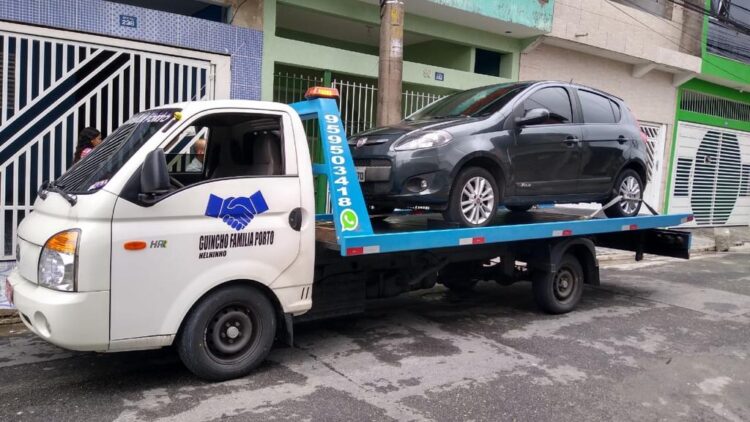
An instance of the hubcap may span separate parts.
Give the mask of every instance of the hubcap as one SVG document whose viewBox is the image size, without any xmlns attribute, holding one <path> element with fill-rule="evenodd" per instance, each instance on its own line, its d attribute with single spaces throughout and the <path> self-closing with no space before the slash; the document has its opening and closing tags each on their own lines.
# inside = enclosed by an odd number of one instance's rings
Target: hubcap
<svg viewBox="0 0 750 422">
<path fill-rule="evenodd" d="M 468 222 L 474 225 L 482 224 L 494 215 L 494 192 L 489 181 L 481 176 L 471 178 L 464 186 L 461 195 L 461 212 Z"/>
<path fill-rule="evenodd" d="M 252 347 L 257 334 L 253 324 L 254 315 L 247 307 L 240 305 L 231 305 L 225 307 L 218 312 L 208 322 L 205 333 L 205 342 L 212 358 L 221 362 L 235 361 L 245 355 Z"/>
<path fill-rule="evenodd" d="M 576 276 L 569 268 L 561 268 L 555 276 L 554 282 L 553 284 L 554 294 L 557 300 L 562 301 L 568 300 L 574 292 L 576 284 L 578 281 Z"/>
<path fill-rule="evenodd" d="M 619 205 L 625 214 L 633 214 L 637 208 L 641 199 L 641 189 L 639 184 L 635 177 L 631 176 L 627 176 L 622 182 L 619 191 L 619 195 L 623 197 Z"/>
</svg>

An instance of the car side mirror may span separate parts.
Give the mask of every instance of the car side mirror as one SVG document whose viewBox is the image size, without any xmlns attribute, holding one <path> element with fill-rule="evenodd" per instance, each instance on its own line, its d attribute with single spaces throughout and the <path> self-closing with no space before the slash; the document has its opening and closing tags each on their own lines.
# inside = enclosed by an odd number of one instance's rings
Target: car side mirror
<svg viewBox="0 0 750 422">
<path fill-rule="evenodd" d="M 549 110 L 542 108 L 536 108 L 527 111 L 523 117 L 516 117 L 514 121 L 515 121 L 517 127 L 519 127 L 537 124 L 544 122 L 549 118 L 550 114 Z"/>
<path fill-rule="evenodd" d="M 169 174 L 165 154 L 163 149 L 157 149 L 148 153 L 141 168 L 140 177 L 140 199 L 145 201 L 152 200 L 156 197 L 169 192 L 171 187 Z"/>
</svg>

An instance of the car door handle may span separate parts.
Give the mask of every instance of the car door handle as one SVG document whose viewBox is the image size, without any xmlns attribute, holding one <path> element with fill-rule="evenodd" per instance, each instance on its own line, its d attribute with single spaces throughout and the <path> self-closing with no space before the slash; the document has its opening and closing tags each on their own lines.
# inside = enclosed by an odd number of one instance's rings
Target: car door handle
<svg viewBox="0 0 750 422">
<path fill-rule="evenodd" d="M 579 144 L 581 141 L 579 138 L 571 136 L 568 136 L 563 142 L 566 146 L 571 147 L 573 147 Z"/>
<path fill-rule="evenodd" d="M 625 136 L 621 135 L 620 135 L 617 140 L 620 144 L 623 144 L 627 142 L 628 140 Z"/>
</svg>

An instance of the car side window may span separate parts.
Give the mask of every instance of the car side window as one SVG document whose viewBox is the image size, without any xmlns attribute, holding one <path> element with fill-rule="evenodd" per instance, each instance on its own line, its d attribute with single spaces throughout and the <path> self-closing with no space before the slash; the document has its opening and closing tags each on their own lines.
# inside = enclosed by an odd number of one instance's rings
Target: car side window
<svg viewBox="0 0 750 422">
<path fill-rule="evenodd" d="M 170 175 L 185 186 L 191 185 L 205 180 L 249 176 L 278 176 L 286 174 L 283 158 L 283 148 L 281 116 L 233 112 L 235 113 L 216 113 L 199 118 L 181 133 L 167 143 L 164 149 L 166 154 Z"/>
<path fill-rule="evenodd" d="M 570 98 L 567 90 L 561 87 L 547 87 L 539 90 L 530 95 L 524 102 L 524 114 L 530 110 L 538 108 L 543 108 L 548 110 L 550 114 L 548 120 L 540 124 L 563 124 L 572 122 L 572 110 Z"/>
<path fill-rule="evenodd" d="M 579 96 L 583 113 L 583 117 L 584 123 L 614 123 L 620 119 L 615 119 L 614 107 L 619 112 L 619 107 L 606 97 L 589 91 L 579 90 Z"/>
</svg>

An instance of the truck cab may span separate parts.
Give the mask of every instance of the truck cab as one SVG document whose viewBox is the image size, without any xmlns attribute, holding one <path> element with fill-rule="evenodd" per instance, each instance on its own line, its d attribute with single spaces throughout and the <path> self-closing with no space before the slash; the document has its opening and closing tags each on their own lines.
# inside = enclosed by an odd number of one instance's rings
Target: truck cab
<svg viewBox="0 0 750 422">
<path fill-rule="evenodd" d="M 307 141 L 298 113 L 288 106 L 275 103 L 227 100 L 177 104 L 138 113 L 109 136 L 104 143 L 54 182 L 43 187 L 32 212 L 18 228 L 18 268 L 9 278 L 14 303 L 28 329 L 56 345 L 75 350 L 110 351 L 152 348 L 171 344 L 192 307 L 215 288 L 244 282 L 264 293 L 276 313 L 295 315 L 310 309 L 315 250 L 313 179 Z M 226 358 L 244 336 L 252 336 L 254 322 L 238 307 L 218 311 L 216 350 Z M 192 148 L 198 142 L 205 143 L 205 154 L 197 157 Z"/>
</svg>

